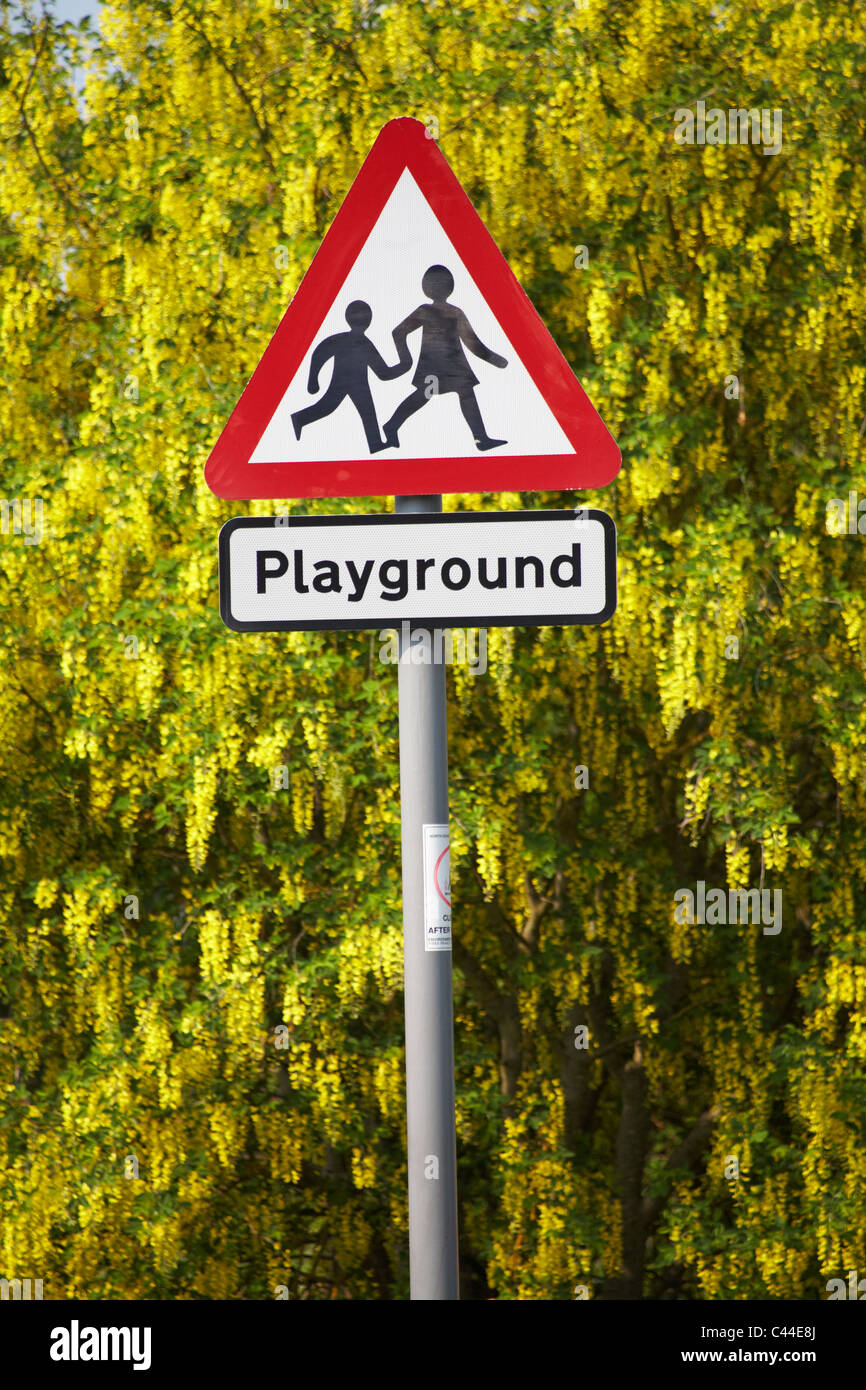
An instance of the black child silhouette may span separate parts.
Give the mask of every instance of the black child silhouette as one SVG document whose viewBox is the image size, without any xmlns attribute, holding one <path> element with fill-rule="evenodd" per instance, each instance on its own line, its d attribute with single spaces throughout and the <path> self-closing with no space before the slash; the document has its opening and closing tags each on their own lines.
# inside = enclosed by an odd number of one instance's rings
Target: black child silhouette
<svg viewBox="0 0 866 1390">
<path fill-rule="evenodd" d="M 324 364 L 333 357 L 333 369 L 330 383 L 321 398 L 311 405 L 292 414 L 292 420 L 297 440 L 304 426 L 331 414 L 347 395 L 354 403 L 363 424 L 370 453 L 389 447 L 381 438 L 374 404 L 368 382 L 368 373 L 371 369 L 380 379 L 389 380 L 405 372 L 409 364 L 388 367 L 375 346 L 365 333 L 373 318 L 371 308 L 365 301 L 352 301 L 344 313 L 351 331 L 331 335 L 317 344 L 312 355 L 307 390 L 312 394 L 319 390 L 318 377 Z"/>
<path fill-rule="evenodd" d="M 491 449 L 508 442 L 488 436 L 474 392 L 478 379 L 472 371 L 463 350 L 462 343 L 477 357 L 499 368 L 507 366 L 507 360 L 481 343 L 462 310 L 446 301 L 454 288 L 454 277 L 446 267 L 434 264 L 424 273 L 421 287 L 424 294 L 434 302 L 417 307 L 393 332 L 402 370 L 407 370 L 411 364 L 411 354 L 407 344 L 407 336 L 417 328 L 422 328 L 421 346 L 416 369 L 412 379 L 416 390 L 402 402 L 384 427 L 386 447 L 399 446 L 398 432 L 405 421 L 426 403 L 432 394 L 457 391 L 461 409 L 479 450 Z"/>
</svg>

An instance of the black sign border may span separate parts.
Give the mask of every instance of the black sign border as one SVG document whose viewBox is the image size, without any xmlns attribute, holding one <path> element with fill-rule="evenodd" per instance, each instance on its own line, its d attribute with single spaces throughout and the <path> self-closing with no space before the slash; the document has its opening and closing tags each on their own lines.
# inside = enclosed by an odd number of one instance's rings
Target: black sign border
<svg viewBox="0 0 866 1390">
<path fill-rule="evenodd" d="M 617 605 L 616 578 L 617 533 L 615 524 L 610 514 L 594 508 L 577 507 L 569 510 L 553 509 L 514 512 L 510 511 L 434 513 L 414 512 L 388 514 L 308 515 L 281 517 L 234 517 L 224 523 L 219 534 L 219 590 L 221 619 L 230 630 L 241 633 L 292 631 L 362 630 L 399 630 L 402 621 L 408 621 L 412 630 L 431 630 L 439 628 L 488 628 L 496 626 L 533 627 L 587 625 L 601 625 L 613 616 Z M 344 527 L 348 525 L 427 525 L 497 521 L 574 523 L 581 517 L 598 520 L 602 524 L 605 535 L 605 607 L 596 614 L 566 615 L 526 615 L 487 617 L 430 617 L 407 619 L 396 617 L 395 621 L 359 619 L 239 621 L 231 615 L 229 540 L 236 529 L 299 529 L 307 527 Z"/>
</svg>

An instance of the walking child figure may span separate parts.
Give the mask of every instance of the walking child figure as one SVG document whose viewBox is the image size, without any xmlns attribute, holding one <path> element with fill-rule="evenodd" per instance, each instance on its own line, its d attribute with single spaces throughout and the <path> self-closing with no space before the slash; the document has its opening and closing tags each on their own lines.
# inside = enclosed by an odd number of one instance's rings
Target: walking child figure
<svg viewBox="0 0 866 1390">
<path fill-rule="evenodd" d="M 412 379 L 416 389 L 399 406 L 384 427 L 386 447 L 399 447 L 398 431 L 408 418 L 425 404 L 432 394 L 457 392 L 462 413 L 470 428 L 478 450 L 486 450 L 503 445 L 508 441 L 489 437 L 473 389 L 478 383 L 463 350 L 463 344 L 480 359 L 499 368 L 507 366 L 507 359 L 487 348 L 478 338 L 462 310 L 447 302 L 454 288 L 454 277 L 445 266 L 435 265 L 428 268 L 422 279 L 422 292 L 434 302 L 420 306 L 392 331 L 402 372 L 411 366 L 411 353 L 407 344 L 407 336 L 418 328 L 422 329 L 421 346 L 416 369 Z"/>
<path fill-rule="evenodd" d="M 331 414 L 347 396 L 355 406 L 363 424 L 369 450 L 371 454 L 388 447 L 381 437 L 374 404 L 368 380 L 369 370 L 382 380 L 390 380 L 404 373 L 412 363 L 398 362 L 393 368 L 387 365 L 366 333 L 372 319 L 372 310 L 366 302 L 358 300 L 350 303 L 344 314 L 350 331 L 331 335 L 318 343 L 312 354 L 308 385 L 309 394 L 317 393 L 319 375 L 326 362 L 333 357 L 333 369 L 330 383 L 321 398 L 311 405 L 292 414 L 295 436 L 299 441 L 303 427 Z"/>
</svg>

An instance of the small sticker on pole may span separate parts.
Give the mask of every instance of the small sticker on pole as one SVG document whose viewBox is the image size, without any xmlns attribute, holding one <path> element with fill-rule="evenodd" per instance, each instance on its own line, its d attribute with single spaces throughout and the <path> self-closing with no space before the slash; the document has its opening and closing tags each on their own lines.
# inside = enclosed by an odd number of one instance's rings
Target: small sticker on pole
<svg viewBox="0 0 866 1390">
<path fill-rule="evenodd" d="M 424 924 L 425 936 L 425 951 L 451 951 L 450 833 L 448 824 L 424 824 L 422 828 L 423 838 L 423 865 L 425 900 Z"/>
</svg>

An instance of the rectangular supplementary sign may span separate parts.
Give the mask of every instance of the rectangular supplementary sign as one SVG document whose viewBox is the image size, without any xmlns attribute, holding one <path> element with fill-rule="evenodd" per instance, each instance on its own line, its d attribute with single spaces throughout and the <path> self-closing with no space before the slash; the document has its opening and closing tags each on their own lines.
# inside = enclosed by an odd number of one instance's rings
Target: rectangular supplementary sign
<svg viewBox="0 0 866 1390">
<path fill-rule="evenodd" d="M 230 519 L 219 535 L 220 611 L 226 626 L 240 632 L 336 629 L 388 628 L 406 620 L 432 627 L 602 623 L 611 617 L 616 608 L 616 530 L 611 517 L 594 508 L 565 511 L 261 517 Z"/>
<path fill-rule="evenodd" d="M 423 838 L 424 921 L 425 939 L 425 952 L 436 951 L 452 951 L 451 926 L 450 849 L 450 833 L 448 824 L 426 824 L 422 826 Z"/>
</svg>

